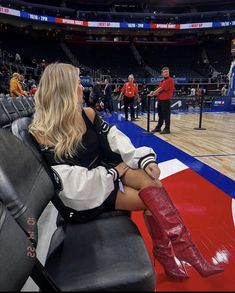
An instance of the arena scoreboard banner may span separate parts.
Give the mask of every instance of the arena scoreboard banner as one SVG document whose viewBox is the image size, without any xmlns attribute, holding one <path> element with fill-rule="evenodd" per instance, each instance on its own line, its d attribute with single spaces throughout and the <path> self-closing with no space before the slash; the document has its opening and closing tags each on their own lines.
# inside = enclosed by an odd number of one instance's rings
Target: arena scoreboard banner
<svg viewBox="0 0 235 293">
<path fill-rule="evenodd" d="M 0 6 L 0 14 L 9 15 L 31 20 L 51 23 L 55 23 L 67 25 L 80 26 L 85 27 L 106 28 L 110 28 L 133 29 L 158 29 L 156 30 L 163 29 L 173 30 L 196 29 L 211 28 L 226 27 L 235 26 L 235 21 L 215 22 L 190 23 L 180 24 L 175 24 L 167 23 L 169 24 L 143 23 L 139 23 L 117 22 L 108 22 L 90 21 L 72 20 L 74 19 L 61 18 L 49 16 L 33 14 L 28 12 L 9 8 Z"/>
<path fill-rule="evenodd" d="M 160 77 L 151 77 L 147 79 L 147 83 L 150 84 L 159 84 L 162 80 L 164 78 Z M 178 84 L 183 84 L 188 83 L 189 79 L 188 81 L 188 78 L 184 77 L 177 77 L 179 78 L 174 78 L 175 83 Z"/>
<path fill-rule="evenodd" d="M 220 97 L 222 98 L 217 98 L 213 100 L 212 106 L 212 110 L 217 111 L 234 111 L 235 109 L 235 98 L 233 97 Z"/>
</svg>

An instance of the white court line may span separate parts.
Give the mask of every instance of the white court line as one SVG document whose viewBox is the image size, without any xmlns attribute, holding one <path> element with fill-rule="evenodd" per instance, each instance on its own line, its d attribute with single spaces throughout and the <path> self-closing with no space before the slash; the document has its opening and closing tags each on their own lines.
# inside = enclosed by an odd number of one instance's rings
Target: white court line
<svg viewBox="0 0 235 293">
<path fill-rule="evenodd" d="M 159 178 L 160 180 L 177 173 L 184 170 L 190 168 L 177 159 L 173 159 L 171 160 L 165 161 L 158 164 L 161 171 L 160 177 Z"/>
<path fill-rule="evenodd" d="M 232 212 L 234 227 L 235 225 L 235 199 L 232 199 Z"/>
</svg>

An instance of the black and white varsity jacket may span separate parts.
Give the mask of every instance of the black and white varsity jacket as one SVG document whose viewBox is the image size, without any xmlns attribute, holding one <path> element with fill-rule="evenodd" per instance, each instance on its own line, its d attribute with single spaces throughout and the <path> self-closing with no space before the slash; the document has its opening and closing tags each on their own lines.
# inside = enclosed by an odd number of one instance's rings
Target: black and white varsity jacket
<svg viewBox="0 0 235 293">
<path fill-rule="evenodd" d="M 76 165 L 59 164 L 51 167 L 57 182 L 60 181 L 59 187 L 60 185 L 59 195 L 64 205 L 77 211 L 83 211 L 98 207 L 102 204 L 114 189 L 114 181 L 118 179 L 118 171 L 111 165 L 116 165 L 115 162 L 125 162 L 131 169 L 145 169 L 149 163 L 155 162 L 156 158 L 156 155 L 152 148 L 144 147 L 135 148 L 128 137 L 115 126 L 111 126 L 96 113 L 94 121 L 94 126 L 96 131 L 99 135 L 101 150 L 108 164 L 91 168 L 87 168 Z"/>
</svg>

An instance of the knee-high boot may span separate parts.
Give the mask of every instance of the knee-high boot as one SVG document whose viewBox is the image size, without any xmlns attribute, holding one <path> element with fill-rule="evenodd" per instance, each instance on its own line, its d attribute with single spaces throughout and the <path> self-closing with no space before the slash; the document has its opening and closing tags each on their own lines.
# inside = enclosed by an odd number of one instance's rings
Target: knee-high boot
<svg viewBox="0 0 235 293">
<path fill-rule="evenodd" d="M 223 271 L 223 268 L 209 263 L 204 259 L 193 242 L 193 241 L 178 211 L 175 207 L 170 198 L 164 187 L 159 188 L 150 186 L 141 190 L 139 193 L 140 198 L 142 199 L 146 206 L 151 212 L 155 220 L 160 224 L 162 228 L 168 236 L 171 241 L 176 257 L 181 261 L 187 262 L 193 266 L 203 277 L 209 276 Z"/>
<path fill-rule="evenodd" d="M 154 258 L 156 258 L 163 267 L 166 274 L 170 277 L 179 279 L 188 278 L 188 276 L 183 267 L 180 268 L 180 265 L 177 264 L 176 261 L 175 255 L 172 247 L 171 242 L 160 226 L 155 220 L 152 215 L 145 212 L 144 215 L 144 219 L 153 243 L 153 252 Z"/>
</svg>

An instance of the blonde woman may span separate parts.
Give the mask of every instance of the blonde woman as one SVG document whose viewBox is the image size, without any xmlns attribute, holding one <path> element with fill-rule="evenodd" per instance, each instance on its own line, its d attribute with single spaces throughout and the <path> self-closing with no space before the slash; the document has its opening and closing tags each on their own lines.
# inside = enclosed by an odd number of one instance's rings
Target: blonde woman
<svg viewBox="0 0 235 293">
<path fill-rule="evenodd" d="M 143 210 L 146 223 L 153 241 L 153 255 L 162 265 L 167 275 L 176 278 L 187 278 L 188 276 L 183 266 L 176 262 L 175 256 L 181 261 L 187 261 L 197 269 L 202 276 L 208 276 L 219 272 L 223 269 L 206 262 L 195 246 L 178 212 L 171 201 L 166 191 L 159 180 L 160 171 L 156 161 L 156 155 L 152 149 L 147 147 L 135 148 L 128 137 L 118 130 L 116 126 L 111 126 L 100 118 L 98 114 L 91 108 L 82 108 L 83 98 L 83 88 L 80 82 L 79 69 L 69 64 L 55 63 L 47 66 L 41 78 L 35 97 L 36 112 L 29 130 L 40 146 L 42 153 L 60 182 L 60 197 L 66 207 L 73 211 L 72 215 L 73 221 L 88 221 L 94 218 L 103 211 L 116 209 L 132 211 L 137 210 Z"/>
<path fill-rule="evenodd" d="M 14 72 L 10 81 L 10 96 L 12 97 L 16 97 L 20 95 L 26 95 L 27 93 L 27 92 L 23 90 L 21 85 L 19 81 L 20 76 L 19 74 L 15 72 L 15 74 Z"/>
</svg>

